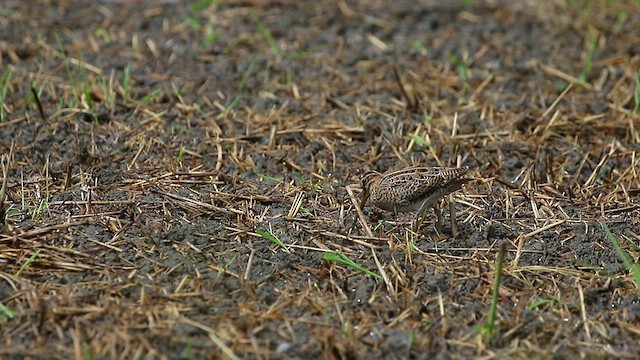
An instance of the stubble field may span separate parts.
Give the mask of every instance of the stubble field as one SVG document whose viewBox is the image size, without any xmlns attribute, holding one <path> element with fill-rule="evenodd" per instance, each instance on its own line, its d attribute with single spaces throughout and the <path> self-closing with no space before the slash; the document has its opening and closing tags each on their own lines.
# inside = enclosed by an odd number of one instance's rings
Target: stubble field
<svg viewBox="0 0 640 360">
<path fill-rule="evenodd" d="M 173 1 L 1 1 L 0 8 L 0 151 L 3 189 L 0 195 L 0 358 L 236 359 L 635 358 L 640 352 L 640 245 L 640 5 L 634 1 Z M 437 235 L 431 211 L 417 232 L 412 231 L 413 214 L 398 215 L 368 206 L 359 210 L 360 178 L 368 169 L 383 171 L 410 166 L 468 166 L 475 180 L 453 195 L 458 231 L 452 231 L 449 211 L 445 211 L 444 234 Z M 507 246 L 503 262 L 497 260 L 501 245 Z"/>
</svg>

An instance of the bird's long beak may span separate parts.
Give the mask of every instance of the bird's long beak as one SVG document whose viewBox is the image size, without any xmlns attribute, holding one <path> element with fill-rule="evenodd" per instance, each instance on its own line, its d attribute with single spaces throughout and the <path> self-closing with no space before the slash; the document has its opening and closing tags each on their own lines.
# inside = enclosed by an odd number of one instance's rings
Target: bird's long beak
<svg viewBox="0 0 640 360">
<path fill-rule="evenodd" d="M 363 210 L 366 203 L 368 199 L 370 194 L 369 193 L 368 189 L 363 189 L 362 197 L 361 199 L 360 206 L 360 210 Z"/>
</svg>

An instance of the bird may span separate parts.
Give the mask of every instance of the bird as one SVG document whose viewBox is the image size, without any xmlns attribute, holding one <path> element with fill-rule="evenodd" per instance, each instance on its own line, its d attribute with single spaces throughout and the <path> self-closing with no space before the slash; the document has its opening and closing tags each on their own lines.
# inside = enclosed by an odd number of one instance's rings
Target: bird
<svg viewBox="0 0 640 360">
<path fill-rule="evenodd" d="M 376 171 L 368 171 L 361 177 L 361 185 L 363 190 L 360 208 L 363 209 L 369 199 L 374 206 L 381 209 L 398 213 L 417 211 L 416 226 L 415 231 L 419 226 L 418 217 L 426 212 L 429 208 L 433 208 L 437 217 L 436 229 L 438 234 L 442 233 L 441 214 L 438 207 L 441 199 L 450 194 L 460 189 L 463 185 L 473 179 L 465 176 L 468 172 L 469 167 L 432 167 L 416 166 L 388 172 L 382 174 Z M 451 213 L 452 223 L 455 216 Z"/>
</svg>

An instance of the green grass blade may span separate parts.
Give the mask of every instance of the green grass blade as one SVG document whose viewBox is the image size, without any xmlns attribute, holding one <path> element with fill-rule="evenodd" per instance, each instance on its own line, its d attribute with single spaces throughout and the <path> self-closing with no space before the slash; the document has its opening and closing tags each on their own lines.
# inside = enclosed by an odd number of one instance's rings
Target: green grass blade
<svg viewBox="0 0 640 360">
<path fill-rule="evenodd" d="M 540 299 L 536 301 L 526 307 L 528 309 L 527 310 L 531 311 L 539 307 L 545 306 L 545 305 L 549 304 L 553 304 L 557 301 L 553 299 Z"/>
<path fill-rule="evenodd" d="M 5 110 L 4 103 L 6 102 L 6 98 L 13 73 L 11 70 L 6 70 L 0 78 L 0 122 L 5 121 L 7 118 L 8 114 Z"/>
<path fill-rule="evenodd" d="M 227 269 L 231 267 L 236 261 L 239 255 L 240 254 L 235 254 L 232 258 L 227 261 L 218 271 L 218 276 L 221 276 L 226 274 Z"/>
<path fill-rule="evenodd" d="M 124 101 L 125 100 L 129 100 L 131 95 L 131 88 L 130 86 L 131 78 L 130 74 L 131 70 L 131 63 L 127 64 L 127 65 L 124 70 L 124 74 L 122 82 L 123 94 Z"/>
<path fill-rule="evenodd" d="M 341 252 L 328 252 L 324 253 L 322 259 L 328 261 L 336 262 L 350 267 L 373 277 L 378 280 L 382 279 L 382 276 L 367 269 L 359 265 L 351 260 L 345 255 Z"/>
<path fill-rule="evenodd" d="M 182 146 L 180 146 L 178 152 L 177 158 L 176 159 L 176 163 L 181 163 L 184 156 L 185 150 L 186 149 Z"/>
<path fill-rule="evenodd" d="M 2 317 L 7 318 L 12 318 L 16 316 L 17 314 L 16 312 L 8 308 L 2 303 L 0 301 L 0 320 Z"/>
<path fill-rule="evenodd" d="M 87 340 L 83 340 L 82 343 L 82 345 L 83 359 L 88 360 L 94 359 L 93 358 L 91 355 L 91 350 L 89 344 L 85 341 Z"/>
<path fill-rule="evenodd" d="M 255 11 L 251 11 L 251 16 L 257 28 L 261 38 L 267 45 L 271 50 L 272 54 L 278 59 L 280 59 L 282 55 L 280 48 L 278 47 L 270 33 L 263 25 Z"/>
<path fill-rule="evenodd" d="M 249 77 L 253 72 L 253 70 L 255 66 L 256 60 L 253 60 L 250 64 L 247 69 L 243 75 L 239 84 L 237 94 L 232 101 L 227 107 L 224 112 L 232 110 L 237 104 L 237 102 L 241 99 L 243 91 L 247 81 L 248 81 Z"/>
<path fill-rule="evenodd" d="M 455 65 L 459 75 L 462 84 L 463 96 L 469 93 L 471 89 L 468 79 L 469 78 L 467 65 L 460 59 L 454 55 L 450 56 L 450 61 Z"/>
<path fill-rule="evenodd" d="M 495 321 L 497 309 L 497 305 L 499 301 L 499 291 L 502 280 L 503 274 L 503 269 L 504 261 L 506 250 L 506 242 L 503 242 L 500 247 L 496 268 L 496 276 L 493 290 L 491 307 L 490 309 L 488 325 L 489 332 L 489 336 L 493 336 L 495 329 Z"/>
<path fill-rule="evenodd" d="M 267 175 L 263 174 L 259 176 L 261 181 L 265 180 L 269 180 L 278 184 L 280 184 L 284 183 L 284 180 L 274 177 Z"/>
<path fill-rule="evenodd" d="M 283 243 L 280 239 L 268 232 L 264 230 L 259 229 L 255 231 L 262 237 L 267 240 L 279 246 L 288 251 L 288 249 L 287 245 Z"/>
<path fill-rule="evenodd" d="M 590 31 L 588 35 L 587 53 L 585 59 L 582 70 L 578 77 L 578 84 L 584 85 L 586 82 L 588 76 L 591 72 L 593 64 L 593 59 L 596 48 L 598 37 L 597 33 L 594 31 Z"/>
<path fill-rule="evenodd" d="M 635 77 L 634 101 L 634 113 L 636 113 L 640 112 L 640 72 L 636 72 Z"/>
<path fill-rule="evenodd" d="M 417 134 L 409 134 L 409 137 L 414 140 L 417 144 L 423 147 L 429 147 L 430 145 L 429 141 L 428 141 L 424 138 L 421 136 Z"/>
<path fill-rule="evenodd" d="M 18 276 L 36 259 L 39 254 L 41 250 L 39 248 L 35 253 L 30 256 L 27 260 L 16 273 L 15 275 Z"/>
<path fill-rule="evenodd" d="M 488 321 L 485 325 L 478 328 L 479 332 L 484 336 L 484 338 L 490 341 L 496 333 L 495 324 L 498 303 L 499 301 L 499 291 L 503 275 L 503 267 L 506 250 L 506 242 L 503 242 L 500 246 L 498 256 L 496 263 L 496 274 L 492 294 L 492 299 L 489 311 Z"/>
<path fill-rule="evenodd" d="M 629 254 L 623 248 L 620 243 L 617 236 L 612 233 L 609 228 L 605 223 L 600 223 L 600 224 L 608 239 L 612 244 L 615 250 L 634 280 L 636 286 L 640 293 L 640 265 L 634 262 Z"/>
<path fill-rule="evenodd" d="M 35 103 L 38 111 L 40 115 L 43 122 L 46 122 L 46 117 L 44 113 L 43 107 L 39 98 L 37 90 L 31 85 L 30 87 L 31 93 L 33 100 Z"/>
<path fill-rule="evenodd" d="M 191 11 L 194 13 L 198 13 L 212 6 L 217 6 L 219 2 L 218 0 L 199 0 L 197 1 L 191 5 Z"/>
<path fill-rule="evenodd" d="M 431 121 L 431 117 L 424 108 L 423 110 L 422 108 L 422 120 L 425 127 L 428 126 Z"/>
</svg>

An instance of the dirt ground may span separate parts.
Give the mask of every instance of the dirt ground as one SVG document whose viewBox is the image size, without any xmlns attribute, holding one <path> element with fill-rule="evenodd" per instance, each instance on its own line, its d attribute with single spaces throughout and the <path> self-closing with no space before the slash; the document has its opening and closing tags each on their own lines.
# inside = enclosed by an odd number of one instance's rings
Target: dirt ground
<svg viewBox="0 0 640 360">
<path fill-rule="evenodd" d="M 0 151 L 4 189 L 0 198 L 0 358 L 99 359 L 263 359 L 636 358 L 640 352 L 640 201 L 640 4 L 636 1 L 211 1 L 149 1 L 1 0 L 0 5 Z M 369 205 L 359 210 L 360 178 L 368 169 L 383 171 L 410 166 L 468 166 L 475 180 L 453 195 L 454 213 L 444 200 L 444 233 L 437 235 L 431 210 L 417 232 L 412 231 L 414 214 L 392 214 Z M 507 244 L 503 263 L 497 260 L 501 244 Z M 454 214 L 460 231 L 453 231 L 450 215 Z"/>
</svg>

